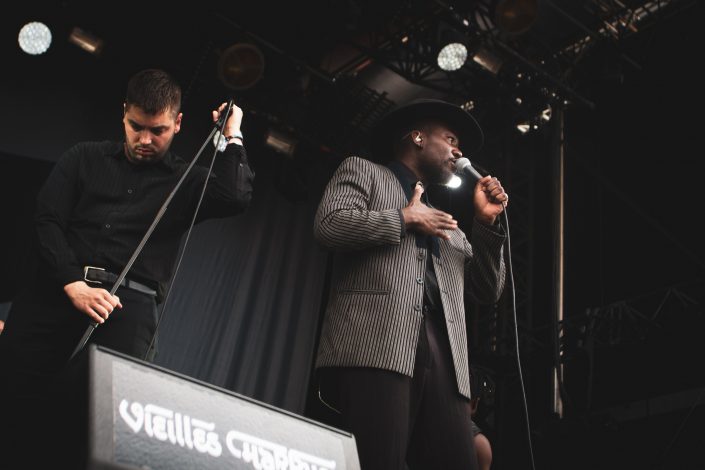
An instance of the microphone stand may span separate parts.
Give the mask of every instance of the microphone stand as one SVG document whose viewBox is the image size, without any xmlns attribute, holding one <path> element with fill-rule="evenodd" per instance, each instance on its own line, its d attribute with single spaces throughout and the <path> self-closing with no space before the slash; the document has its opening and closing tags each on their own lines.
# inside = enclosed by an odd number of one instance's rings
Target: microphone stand
<svg viewBox="0 0 705 470">
<path fill-rule="evenodd" d="M 210 133 L 202 145 L 198 152 L 184 171 L 181 177 L 165 200 L 151 224 L 125 266 L 117 278 L 109 292 L 113 296 L 121 284 L 153 232 L 159 222 L 165 213 L 171 201 L 178 190 L 206 147 L 213 137 L 216 131 L 220 131 L 220 139 L 224 138 L 222 130 L 231 113 L 235 101 L 231 98 L 228 103 L 225 112 L 221 114 Z M 99 322 L 95 322 L 88 326 L 69 359 L 70 363 L 86 345 L 95 329 L 99 326 Z M 218 151 L 218 146 L 217 144 L 212 157 L 215 158 Z"/>
</svg>

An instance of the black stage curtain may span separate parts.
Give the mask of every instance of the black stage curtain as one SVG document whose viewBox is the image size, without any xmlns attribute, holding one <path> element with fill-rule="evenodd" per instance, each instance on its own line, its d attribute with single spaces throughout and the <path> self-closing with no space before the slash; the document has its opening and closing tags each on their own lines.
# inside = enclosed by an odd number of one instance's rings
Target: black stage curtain
<svg viewBox="0 0 705 470">
<path fill-rule="evenodd" d="M 172 370 L 297 413 L 303 413 L 317 336 L 327 254 L 315 244 L 312 233 L 314 207 L 309 203 L 292 203 L 272 188 L 271 182 L 259 179 L 252 205 L 245 214 L 225 219 L 204 221 L 194 229 L 172 289 L 159 330 L 158 352 L 154 363 Z"/>
</svg>

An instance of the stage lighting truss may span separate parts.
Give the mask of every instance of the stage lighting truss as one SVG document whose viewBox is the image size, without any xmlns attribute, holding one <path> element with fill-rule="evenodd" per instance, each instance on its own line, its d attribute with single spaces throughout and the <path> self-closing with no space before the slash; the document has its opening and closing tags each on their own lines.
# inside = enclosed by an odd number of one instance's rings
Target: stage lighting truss
<svg viewBox="0 0 705 470">
<path fill-rule="evenodd" d="M 515 127 L 519 133 L 524 134 L 538 130 L 550 121 L 552 116 L 552 107 L 550 104 L 546 104 L 542 110 L 526 118 L 520 118 Z"/>
<path fill-rule="evenodd" d="M 538 56 L 526 57 L 512 44 L 505 41 L 504 33 L 494 24 L 493 15 L 484 2 L 479 2 L 467 12 L 460 12 L 448 6 L 429 6 L 430 11 L 413 17 L 401 15 L 398 23 L 388 25 L 386 34 L 370 33 L 350 44 L 361 52 L 361 57 L 350 61 L 350 70 L 343 68 L 337 70 L 337 74 L 352 74 L 354 66 L 369 58 L 395 72 L 410 82 L 441 93 L 460 102 L 473 100 L 478 107 L 484 107 L 480 100 L 492 101 L 496 97 L 502 95 L 517 73 L 534 74 L 533 86 L 553 89 L 571 102 L 577 102 L 592 108 L 592 104 L 576 93 L 563 79 L 562 69 L 552 56 L 554 50 L 537 52 Z"/>
<path fill-rule="evenodd" d="M 570 102 L 560 97 L 556 91 L 552 91 L 545 87 L 540 87 L 537 91 L 532 83 L 534 79 L 531 75 L 520 73 L 515 76 L 514 90 L 510 98 L 510 104 L 514 114 L 515 127 L 518 132 L 522 134 L 527 134 L 545 127 L 551 120 L 555 109 L 559 107 L 566 107 Z"/>
<path fill-rule="evenodd" d="M 558 54 L 568 58 L 574 58 L 580 56 L 586 50 L 596 44 L 603 38 L 615 41 L 620 41 L 646 27 L 658 19 L 658 15 L 677 0 L 659 0 L 647 1 L 640 5 L 629 6 L 619 2 L 604 0 L 593 0 L 594 8 L 601 13 L 602 21 L 602 26 L 596 30 L 564 47 Z"/>
<path fill-rule="evenodd" d="M 688 318 L 703 312 L 702 294 L 705 284 L 701 279 L 673 286 L 662 288 L 635 298 L 619 300 L 607 305 L 588 308 L 581 314 L 567 316 L 564 326 L 568 336 L 572 337 L 580 348 L 585 347 L 587 342 L 597 347 L 614 347 L 618 345 L 642 343 L 650 331 L 662 328 L 670 322 L 677 321 L 679 317 Z"/>
</svg>

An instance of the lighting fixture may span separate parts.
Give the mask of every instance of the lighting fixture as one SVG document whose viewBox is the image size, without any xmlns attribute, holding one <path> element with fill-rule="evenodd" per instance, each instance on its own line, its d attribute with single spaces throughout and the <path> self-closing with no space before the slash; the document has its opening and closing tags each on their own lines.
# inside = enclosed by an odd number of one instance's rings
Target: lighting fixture
<svg viewBox="0 0 705 470">
<path fill-rule="evenodd" d="M 51 44 L 52 36 L 50 29 L 44 24 L 40 22 L 31 22 L 24 25 L 20 30 L 18 37 L 18 42 L 21 49 L 26 53 L 32 55 L 40 55 L 47 51 Z"/>
<path fill-rule="evenodd" d="M 443 47 L 438 54 L 437 61 L 439 67 L 445 71 L 454 71 L 460 69 L 465 64 L 468 53 L 466 46 L 461 43 L 450 43 Z"/>
</svg>

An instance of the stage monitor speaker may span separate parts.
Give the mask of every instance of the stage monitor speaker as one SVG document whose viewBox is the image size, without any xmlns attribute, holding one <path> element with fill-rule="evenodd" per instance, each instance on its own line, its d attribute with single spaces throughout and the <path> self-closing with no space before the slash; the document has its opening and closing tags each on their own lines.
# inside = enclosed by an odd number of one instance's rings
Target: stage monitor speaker
<svg viewBox="0 0 705 470">
<path fill-rule="evenodd" d="M 289 412 L 92 344 L 89 351 L 89 431 L 88 468 L 92 470 L 139 469 L 166 470 L 184 469 L 331 470 L 360 470 L 354 437 L 350 434 Z"/>
</svg>

